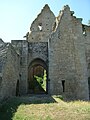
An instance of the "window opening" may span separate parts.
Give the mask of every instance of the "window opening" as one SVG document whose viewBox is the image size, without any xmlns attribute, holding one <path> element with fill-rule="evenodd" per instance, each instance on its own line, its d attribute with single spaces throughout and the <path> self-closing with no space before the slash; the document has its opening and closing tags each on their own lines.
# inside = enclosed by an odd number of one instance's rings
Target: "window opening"
<svg viewBox="0 0 90 120">
<path fill-rule="evenodd" d="M 42 30 L 42 23 L 39 23 L 38 27 L 41 32 Z"/>
<path fill-rule="evenodd" d="M 82 27 L 82 31 L 83 35 L 87 36 L 86 35 L 86 30 L 84 24 Z"/>
<path fill-rule="evenodd" d="M 65 92 L 65 80 L 62 80 L 62 82 L 63 92 Z"/>
</svg>

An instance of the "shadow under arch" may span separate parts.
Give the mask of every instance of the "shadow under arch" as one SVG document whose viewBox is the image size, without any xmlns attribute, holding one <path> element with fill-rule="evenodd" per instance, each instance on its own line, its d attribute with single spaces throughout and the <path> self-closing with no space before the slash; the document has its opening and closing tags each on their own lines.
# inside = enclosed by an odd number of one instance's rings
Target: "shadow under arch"
<svg viewBox="0 0 90 120">
<path fill-rule="evenodd" d="M 28 70 L 28 93 L 31 94 L 39 94 L 48 93 L 48 63 L 41 59 L 42 58 L 37 58 L 33 60 L 32 60 L 29 65 Z"/>
</svg>

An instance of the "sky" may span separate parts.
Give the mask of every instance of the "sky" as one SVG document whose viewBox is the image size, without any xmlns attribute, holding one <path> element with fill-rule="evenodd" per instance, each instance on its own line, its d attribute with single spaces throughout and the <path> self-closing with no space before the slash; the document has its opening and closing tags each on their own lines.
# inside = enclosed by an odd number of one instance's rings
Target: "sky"
<svg viewBox="0 0 90 120">
<path fill-rule="evenodd" d="M 12 40 L 21 40 L 25 39 L 22 37 L 25 36 L 28 31 L 30 31 L 30 26 L 31 24 L 37 16 L 41 11 L 41 9 L 46 5 L 44 4 L 48 4 L 50 8 L 57 17 L 59 13 L 59 12 L 63 7 L 65 5 L 69 5 L 71 11 L 74 11 L 75 13 L 74 15 L 78 18 L 83 18 L 83 24 L 88 24 L 88 20 L 90 20 L 90 0 L 0 0 L 0 39 L 1 37 L 4 42 L 10 42 Z"/>
</svg>

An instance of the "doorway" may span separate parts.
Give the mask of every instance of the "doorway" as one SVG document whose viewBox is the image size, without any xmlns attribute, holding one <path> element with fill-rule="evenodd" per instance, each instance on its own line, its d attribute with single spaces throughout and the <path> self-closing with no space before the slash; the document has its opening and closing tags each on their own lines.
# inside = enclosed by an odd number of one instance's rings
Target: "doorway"
<svg viewBox="0 0 90 120">
<path fill-rule="evenodd" d="M 28 70 L 28 93 L 31 94 L 43 94 L 48 93 L 48 69 L 46 63 L 41 59 L 38 58 L 34 60 L 30 63 Z"/>
</svg>

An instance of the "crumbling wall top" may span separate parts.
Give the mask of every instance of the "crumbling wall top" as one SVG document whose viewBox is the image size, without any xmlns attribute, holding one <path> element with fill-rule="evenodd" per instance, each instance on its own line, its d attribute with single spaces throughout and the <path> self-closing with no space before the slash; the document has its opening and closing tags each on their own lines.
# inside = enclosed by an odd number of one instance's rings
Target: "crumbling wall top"
<svg viewBox="0 0 90 120">
<path fill-rule="evenodd" d="M 0 46 L 4 45 L 4 41 L 0 38 Z"/>
<path fill-rule="evenodd" d="M 84 27 L 86 31 L 90 32 L 90 26 L 88 25 L 84 25 L 83 23 L 83 27 Z"/>
<path fill-rule="evenodd" d="M 59 14 L 56 18 L 56 19 L 53 29 L 54 32 L 57 30 L 58 26 L 61 21 L 63 16 L 64 16 L 65 14 L 68 19 L 70 15 L 75 13 L 72 13 L 72 11 L 70 11 L 70 7 L 67 5 L 63 7 L 62 10 L 60 10 Z"/>
<path fill-rule="evenodd" d="M 41 12 L 33 22 L 33 23 L 31 24 L 30 31 L 52 31 L 52 25 L 55 20 L 55 16 L 53 12 L 52 12 L 47 4 L 46 4 L 41 11 Z"/>
</svg>

